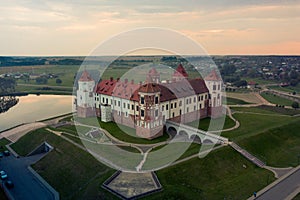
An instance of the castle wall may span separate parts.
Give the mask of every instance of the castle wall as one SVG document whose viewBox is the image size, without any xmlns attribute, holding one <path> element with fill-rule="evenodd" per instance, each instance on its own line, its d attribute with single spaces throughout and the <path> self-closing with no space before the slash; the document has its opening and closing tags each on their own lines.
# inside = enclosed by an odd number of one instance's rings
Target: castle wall
<svg viewBox="0 0 300 200">
<path fill-rule="evenodd" d="M 96 115 L 96 110 L 92 107 L 85 108 L 83 107 L 77 106 L 77 116 L 80 117 L 84 118 L 91 117 L 95 117 Z"/>
</svg>

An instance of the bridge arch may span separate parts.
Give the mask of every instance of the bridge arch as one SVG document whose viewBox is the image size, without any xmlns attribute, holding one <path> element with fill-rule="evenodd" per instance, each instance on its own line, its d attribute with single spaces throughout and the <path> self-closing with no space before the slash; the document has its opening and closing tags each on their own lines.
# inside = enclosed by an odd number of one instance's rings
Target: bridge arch
<svg viewBox="0 0 300 200">
<path fill-rule="evenodd" d="M 203 144 L 213 144 L 213 141 L 209 139 L 204 139 L 203 142 Z"/>
<path fill-rule="evenodd" d="M 201 144 L 202 142 L 202 141 L 199 135 L 196 135 L 194 134 L 190 136 L 190 140 L 191 140 L 195 143 Z"/>
<path fill-rule="evenodd" d="M 183 136 L 188 139 L 189 138 L 189 134 L 184 130 L 180 130 L 178 133 L 179 136 Z"/>
<path fill-rule="evenodd" d="M 177 135 L 177 131 L 175 127 L 171 126 L 169 128 L 168 126 L 167 132 L 172 136 L 173 136 Z"/>
</svg>

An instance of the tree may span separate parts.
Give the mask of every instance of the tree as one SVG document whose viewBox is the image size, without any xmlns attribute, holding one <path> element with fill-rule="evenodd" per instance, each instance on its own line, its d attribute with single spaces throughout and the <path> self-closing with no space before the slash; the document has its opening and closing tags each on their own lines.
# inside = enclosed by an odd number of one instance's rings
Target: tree
<svg viewBox="0 0 300 200">
<path fill-rule="evenodd" d="M 299 108 L 299 103 L 297 102 L 293 102 L 292 104 L 292 108 L 296 109 Z"/>
<path fill-rule="evenodd" d="M 47 84 L 48 80 L 48 79 L 43 77 L 40 77 L 36 78 L 36 83 L 39 84 Z"/>
<path fill-rule="evenodd" d="M 56 79 L 56 84 L 61 84 L 62 82 L 62 80 L 60 79 Z"/>
</svg>

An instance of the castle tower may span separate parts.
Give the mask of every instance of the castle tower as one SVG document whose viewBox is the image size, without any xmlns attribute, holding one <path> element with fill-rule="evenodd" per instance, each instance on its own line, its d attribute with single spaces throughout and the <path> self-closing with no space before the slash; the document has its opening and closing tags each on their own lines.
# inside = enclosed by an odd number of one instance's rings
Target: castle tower
<svg viewBox="0 0 300 200">
<path fill-rule="evenodd" d="M 94 92 L 95 82 L 91 77 L 89 73 L 85 70 L 84 70 L 79 80 L 78 81 L 78 87 L 76 99 L 77 105 L 77 116 L 80 117 L 86 118 L 87 117 L 91 117 L 96 115 L 94 97 Z"/>
<path fill-rule="evenodd" d="M 179 64 L 176 70 L 173 75 L 172 80 L 175 81 L 181 81 L 188 78 L 188 74 L 187 73 L 182 65 L 183 64 Z"/>
<path fill-rule="evenodd" d="M 209 91 L 210 98 L 209 102 L 209 106 L 211 109 L 211 115 L 212 117 L 216 117 L 221 116 L 222 112 L 222 90 L 223 84 L 221 76 L 218 74 L 217 73 L 215 69 L 214 69 L 204 78 L 205 82 L 205 83 Z"/>
<path fill-rule="evenodd" d="M 140 87 L 138 91 L 139 99 L 139 113 L 137 119 L 136 131 L 136 135 L 140 137 L 150 139 L 163 135 L 163 126 L 161 113 L 159 107 L 160 109 L 160 89 L 157 83 L 152 83 L 147 80 L 145 84 Z"/>
<path fill-rule="evenodd" d="M 151 68 L 148 73 L 148 77 L 150 77 L 151 81 L 151 82 L 155 83 L 159 83 L 160 81 L 160 75 L 155 68 Z"/>
</svg>

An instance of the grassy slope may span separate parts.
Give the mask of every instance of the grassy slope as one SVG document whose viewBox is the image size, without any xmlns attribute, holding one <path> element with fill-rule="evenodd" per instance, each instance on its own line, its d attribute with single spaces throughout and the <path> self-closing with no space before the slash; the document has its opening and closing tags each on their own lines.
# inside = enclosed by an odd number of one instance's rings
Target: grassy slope
<svg viewBox="0 0 300 200">
<path fill-rule="evenodd" d="M 188 123 L 188 125 L 189 125 L 196 128 L 197 126 L 198 128 L 199 129 L 204 130 L 208 130 L 210 123 L 211 119 L 209 118 L 206 118 L 198 120 Z M 235 124 L 235 122 L 227 116 L 226 116 L 223 129 L 225 129 L 233 127 Z M 216 118 L 218 119 L 214 119 L 214 123 L 216 123 L 217 124 L 222 122 L 224 120 L 221 118 Z"/>
<path fill-rule="evenodd" d="M 229 105 L 240 105 L 251 104 L 249 102 L 243 101 L 244 100 L 228 97 L 226 99 L 226 104 Z"/>
<path fill-rule="evenodd" d="M 245 140 L 240 141 L 239 144 L 245 148 L 250 152 L 258 156 L 263 159 L 265 158 L 268 165 L 278 167 L 298 166 L 298 157 L 300 150 L 300 131 L 299 133 L 300 127 L 300 121 L 299 117 L 298 120 L 288 124 L 280 127 L 268 130 L 258 135 L 250 137 Z"/>
<path fill-rule="evenodd" d="M 280 105 L 291 106 L 291 105 L 293 102 L 293 101 L 286 99 L 270 93 L 266 93 L 265 92 L 261 93 L 261 96 L 271 103 Z"/>
<path fill-rule="evenodd" d="M 228 146 L 211 153 L 203 159 L 195 158 L 180 164 L 162 170 L 157 172 L 158 178 L 165 189 L 161 192 L 145 198 L 146 199 L 224 199 L 224 197 L 234 199 L 245 199 L 250 196 L 255 191 L 257 191 L 265 186 L 269 183 L 274 180 L 272 173 L 268 171 L 255 166 L 229 147 Z M 247 168 L 243 168 L 243 164 L 247 166 Z"/>
<path fill-rule="evenodd" d="M 51 185 L 59 192 L 62 199 L 68 199 L 72 198 L 77 199 L 87 199 L 88 196 L 91 199 L 111 199 L 112 195 L 108 194 L 104 189 L 96 190 L 91 193 L 84 193 L 85 189 L 91 187 L 96 188 L 100 188 L 100 183 L 104 182 L 115 170 L 110 169 L 96 160 L 89 154 L 70 143 L 69 143 L 57 136 L 43 129 L 40 129 L 29 133 L 23 137 L 16 143 L 12 146 L 19 154 L 24 155 L 31 151 L 33 149 L 39 144 L 45 140 L 56 148 L 45 157 L 34 165 L 33 168 Z M 99 182 L 94 181 L 94 176 Z"/>
<path fill-rule="evenodd" d="M 6 145 L 8 144 L 11 143 L 10 141 L 5 138 L 1 138 L 3 139 L 0 139 L 0 152 L 6 150 L 5 144 Z"/>
<path fill-rule="evenodd" d="M 223 132 L 222 135 L 229 138 L 234 141 L 238 141 L 242 139 L 245 139 L 251 136 L 256 135 L 260 133 L 268 130 L 272 128 L 278 127 L 289 123 L 293 121 L 298 119 L 289 116 L 273 115 L 261 115 L 254 113 L 235 113 L 234 116 L 240 123 L 240 127 L 239 128 L 232 131 L 227 132 Z M 256 109 L 256 113 L 257 112 L 261 109 Z M 269 111 L 262 111 L 263 113 L 266 112 L 271 112 Z"/>
</svg>

